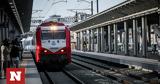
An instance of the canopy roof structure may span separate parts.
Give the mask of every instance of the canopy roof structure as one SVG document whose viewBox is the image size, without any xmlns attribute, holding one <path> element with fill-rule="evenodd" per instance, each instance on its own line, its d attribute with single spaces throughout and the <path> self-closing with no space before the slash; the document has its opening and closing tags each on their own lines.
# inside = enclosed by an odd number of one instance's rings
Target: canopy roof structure
<svg viewBox="0 0 160 84">
<path fill-rule="evenodd" d="M 92 27 L 92 28 L 95 27 L 104 26 L 110 24 L 119 22 L 124 21 L 130 19 L 131 19 L 145 15 L 151 14 L 157 12 L 158 10 L 159 4 L 158 0 L 127 0 L 115 6 L 108 9 L 97 14 L 92 16 L 85 20 L 80 22 L 78 22 L 70 26 L 70 28 L 73 32 L 74 31 L 85 28 Z"/>
</svg>

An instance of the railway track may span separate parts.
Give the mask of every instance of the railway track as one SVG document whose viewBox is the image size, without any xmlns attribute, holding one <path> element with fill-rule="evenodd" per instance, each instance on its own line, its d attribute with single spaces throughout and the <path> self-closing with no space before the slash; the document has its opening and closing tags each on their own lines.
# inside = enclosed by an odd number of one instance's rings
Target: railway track
<svg viewBox="0 0 160 84">
<path fill-rule="evenodd" d="M 61 71 L 48 71 L 46 70 L 42 71 L 42 70 L 39 72 L 43 83 L 46 84 L 121 84 L 109 78 L 103 76 L 92 71 L 80 66 L 76 64 L 71 64 L 67 66 Z"/>
<path fill-rule="evenodd" d="M 84 82 L 79 79 L 70 72 L 64 69 L 63 68 L 63 72 L 73 79 L 74 80 L 79 84 L 86 84 Z"/>
<path fill-rule="evenodd" d="M 112 78 L 106 77 L 89 69 L 82 66 L 75 64 L 77 63 L 73 63 L 65 67 L 66 72 L 67 71 L 76 77 L 80 80 L 83 81 L 83 84 L 121 84 L 116 81 L 111 79 Z"/>
<path fill-rule="evenodd" d="M 95 72 L 85 68 L 76 64 L 73 63 L 67 66 L 61 71 L 49 71 L 45 70 L 45 68 L 43 68 L 43 70 L 40 71 L 40 75 L 42 80 L 44 84 L 121 84 L 109 78 L 96 73 Z"/>
<path fill-rule="evenodd" d="M 37 68 L 39 69 L 39 71 L 43 84 L 84 84 L 84 83 L 73 75 L 67 71 L 63 69 L 63 70 L 54 71 L 50 70 L 45 70 L 47 69 L 43 67 L 39 68 L 41 67 Z"/>
<path fill-rule="evenodd" d="M 80 57 L 78 56 L 72 56 L 72 64 L 67 65 L 62 71 L 48 71 L 43 67 L 37 67 L 39 71 L 41 78 L 44 84 L 158 84 L 157 79 L 153 80 L 148 80 L 146 77 L 150 74 L 148 78 L 152 78 L 155 77 L 155 73 L 148 73 L 148 71 L 143 71 L 143 75 L 142 72 L 142 70 L 130 69 L 127 67 L 129 66 L 114 64 L 108 62 L 104 62 L 100 60 L 93 59 Z"/>
<path fill-rule="evenodd" d="M 158 84 L 158 77 L 157 73 L 146 71 L 141 70 L 131 69 L 124 65 L 115 64 L 100 62 L 100 60 L 91 59 L 89 58 L 85 58 L 77 56 L 72 56 L 73 60 L 72 58 L 73 63 L 75 63 L 79 65 L 94 71 L 101 74 L 102 75 L 106 76 L 121 83 L 126 84 Z M 153 77 L 155 78 L 153 80 L 149 80 Z M 146 78 L 148 77 L 146 76 L 152 76 L 150 77 Z"/>
<path fill-rule="evenodd" d="M 42 71 L 44 72 L 39 72 L 43 83 L 43 84 L 47 83 L 45 84 L 56 84 L 54 82 L 50 77 L 47 72 L 48 71 Z"/>
</svg>

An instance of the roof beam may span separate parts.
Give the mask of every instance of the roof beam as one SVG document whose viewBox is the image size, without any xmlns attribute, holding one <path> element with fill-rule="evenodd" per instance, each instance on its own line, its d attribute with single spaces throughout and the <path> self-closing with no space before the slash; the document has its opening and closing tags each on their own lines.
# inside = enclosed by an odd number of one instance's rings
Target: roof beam
<svg viewBox="0 0 160 84">
<path fill-rule="evenodd" d="M 8 0 L 10 6 L 15 17 L 18 23 L 22 33 L 23 35 L 24 32 L 22 24 L 18 11 L 14 0 Z"/>
</svg>

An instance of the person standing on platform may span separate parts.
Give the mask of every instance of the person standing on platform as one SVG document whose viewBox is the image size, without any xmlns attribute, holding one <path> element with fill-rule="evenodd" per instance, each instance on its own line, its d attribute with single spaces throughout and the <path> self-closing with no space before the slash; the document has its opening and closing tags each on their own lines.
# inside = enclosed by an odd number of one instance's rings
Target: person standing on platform
<svg viewBox="0 0 160 84">
<path fill-rule="evenodd" d="M 11 53 L 10 54 L 13 61 L 13 66 L 17 68 L 19 67 L 19 59 L 20 53 L 19 53 L 21 48 L 18 41 L 18 38 L 16 38 L 16 39 L 12 41 L 12 46 Z"/>
<path fill-rule="evenodd" d="M 10 40 L 6 39 L 2 42 L 1 49 L 1 78 L 5 78 L 6 71 L 7 70 L 5 69 L 10 67 L 11 60 L 10 55 L 11 47 L 9 43 L 9 41 Z"/>
<path fill-rule="evenodd" d="M 23 53 L 23 48 L 22 41 L 19 41 L 20 49 L 20 53 L 19 51 L 20 55 L 20 59 L 22 62 L 23 55 L 22 57 Z"/>
</svg>

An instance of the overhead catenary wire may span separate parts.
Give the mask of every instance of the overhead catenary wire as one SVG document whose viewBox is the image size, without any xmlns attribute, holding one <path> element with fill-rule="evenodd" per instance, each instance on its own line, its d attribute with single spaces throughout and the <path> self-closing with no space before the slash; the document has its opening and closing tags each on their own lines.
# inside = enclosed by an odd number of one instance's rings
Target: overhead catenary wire
<svg viewBox="0 0 160 84">
<path fill-rule="evenodd" d="M 40 0 L 34 0 L 34 6 L 36 4 L 40 4 L 41 5 L 40 3 L 44 2 L 43 3 L 42 5 L 44 5 L 42 6 L 37 5 L 39 6 L 35 8 L 37 9 L 33 9 L 32 13 L 32 17 L 40 19 L 40 18 L 44 18 L 43 17 L 42 13 L 45 11 L 45 7 L 46 5 L 49 0 L 44 0 L 40 2 L 37 2 Z"/>
<path fill-rule="evenodd" d="M 49 7 L 46 13 L 45 12 L 46 17 L 45 17 L 46 19 L 47 15 L 51 10 L 53 6 L 54 5 L 61 2 L 66 2 L 67 4 L 67 0 L 59 0 L 61 1 L 52 2 L 51 7 L 50 5 L 50 9 Z"/>
<path fill-rule="evenodd" d="M 41 13 L 41 16 L 44 16 L 45 19 L 46 12 L 45 11 L 46 9 L 50 9 L 50 8 L 48 8 L 48 6 L 46 6 L 46 4 L 48 5 L 51 0 L 46 0 L 46 2 L 44 4 L 42 9 L 43 10 L 43 13 Z M 52 3 L 56 0 L 52 0 L 53 2 Z M 49 7 L 50 7 L 50 6 Z"/>
</svg>

